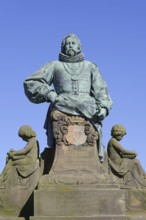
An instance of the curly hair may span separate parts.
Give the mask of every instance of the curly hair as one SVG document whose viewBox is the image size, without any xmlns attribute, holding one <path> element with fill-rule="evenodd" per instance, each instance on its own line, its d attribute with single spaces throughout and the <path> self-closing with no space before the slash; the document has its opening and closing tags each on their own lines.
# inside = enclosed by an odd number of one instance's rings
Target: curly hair
<svg viewBox="0 0 146 220">
<path fill-rule="evenodd" d="M 113 126 L 111 130 L 111 136 L 116 137 L 114 136 L 122 135 L 122 136 L 126 135 L 126 130 L 122 125 L 118 124 L 117 124 Z"/>
</svg>

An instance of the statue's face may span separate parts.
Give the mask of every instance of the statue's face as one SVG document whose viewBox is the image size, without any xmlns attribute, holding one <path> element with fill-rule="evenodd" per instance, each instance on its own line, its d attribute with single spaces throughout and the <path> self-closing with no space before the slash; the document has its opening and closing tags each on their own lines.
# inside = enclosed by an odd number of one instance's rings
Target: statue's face
<svg viewBox="0 0 146 220">
<path fill-rule="evenodd" d="M 122 134 L 120 135 L 118 135 L 114 138 L 117 138 L 115 139 L 119 141 L 122 140 L 123 136 Z"/>
<path fill-rule="evenodd" d="M 66 55 L 71 56 L 75 56 L 79 51 L 79 45 L 76 39 L 72 37 L 68 37 L 65 41 L 65 47 L 64 45 L 65 53 Z"/>
</svg>

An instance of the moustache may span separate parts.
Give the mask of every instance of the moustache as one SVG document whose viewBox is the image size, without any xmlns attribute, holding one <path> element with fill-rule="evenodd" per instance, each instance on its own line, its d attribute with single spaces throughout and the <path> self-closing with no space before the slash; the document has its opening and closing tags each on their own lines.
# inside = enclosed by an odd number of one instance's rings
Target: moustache
<svg viewBox="0 0 146 220">
<path fill-rule="evenodd" d="M 73 49 L 69 49 L 66 51 L 66 55 L 70 56 L 74 56 L 78 53 Z"/>
</svg>

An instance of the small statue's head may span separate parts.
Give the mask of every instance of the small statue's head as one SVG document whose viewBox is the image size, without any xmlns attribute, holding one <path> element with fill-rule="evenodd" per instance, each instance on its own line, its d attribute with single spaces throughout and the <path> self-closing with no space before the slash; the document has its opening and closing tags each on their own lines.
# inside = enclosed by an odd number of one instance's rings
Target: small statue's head
<svg viewBox="0 0 146 220">
<path fill-rule="evenodd" d="M 66 36 L 63 40 L 61 44 L 61 52 L 66 55 L 70 56 L 74 56 L 80 53 L 81 53 L 81 43 L 78 37 L 74 34 L 70 34 Z"/>
<path fill-rule="evenodd" d="M 32 130 L 32 128 L 31 127 L 27 125 L 22 125 L 24 126 L 21 126 L 18 132 L 18 134 L 23 140 L 27 141 L 33 137 L 36 137 L 36 132 Z"/>
<path fill-rule="evenodd" d="M 118 124 L 117 124 L 113 126 L 111 130 L 111 136 L 117 139 L 117 140 L 121 140 L 124 135 L 126 135 L 126 130 L 122 125 Z"/>
</svg>

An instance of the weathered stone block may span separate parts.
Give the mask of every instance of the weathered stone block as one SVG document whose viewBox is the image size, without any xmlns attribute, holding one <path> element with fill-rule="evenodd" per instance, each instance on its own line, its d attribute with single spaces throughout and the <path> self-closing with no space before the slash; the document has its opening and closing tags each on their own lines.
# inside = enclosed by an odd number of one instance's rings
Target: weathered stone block
<svg viewBox="0 0 146 220">
<path fill-rule="evenodd" d="M 124 191 L 117 189 L 99 189 L 93 186 L 84 187 L 78 186 L 63 186 L 51 187 L 47 190 L 41 190 L 35 191 L 34 196 L 34 216 L 73 216 L 85 216 L 90 216 L 94 217 L 100 215 L 124 215 L 125 211 L 125 206 Z"/>
<path fill-rule="evenodd" d="M 130 220 L 146 220 L 146 212 L 144 215 L 143 213 L 141 214 L 138 212 L 134 212 L 130 215 L 126 215 L 128 216 Z"/>
<path fill-rule="evenodd" d="M 53 113 L 53 131 L 56 143 L 55 155 L 53 164 L 49 172 L 48 176 L 46 175 L 42 176 L 39 182 L 38 189 L 46 189 L 50 187 L 50 184 L 54 185 L 58 184 L 71 185 L 106 185 L 110 188 L 118 188 L 118 183 L 116 179 L 113 175 L 108 175 L 108 172 L 105 172 L 99 159 L 98 152 L 97 148 L 98 148 L 97 144 L 98 134 L 97 132 L 91 123 L 83 118 L 79 117 L 70 117 L 57 111 Z"/>
<path fill-rule="evenodd" d="M 145 211 L 146 213 L 146 189 L 125 189 L 125 205 L 127 210 L 130 211 Z"/>
</svg>

